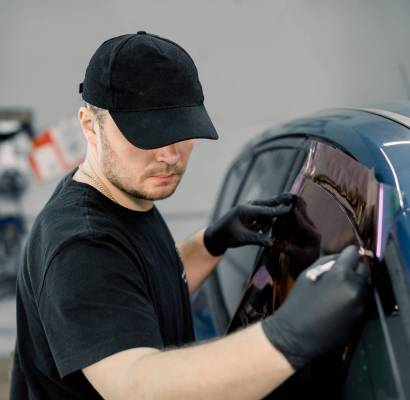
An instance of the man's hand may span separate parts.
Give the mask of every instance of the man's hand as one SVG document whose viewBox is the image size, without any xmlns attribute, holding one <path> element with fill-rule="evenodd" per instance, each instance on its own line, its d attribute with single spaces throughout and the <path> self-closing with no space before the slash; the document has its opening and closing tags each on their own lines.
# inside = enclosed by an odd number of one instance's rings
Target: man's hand
<svg viewBox="0 0 410 400">
<path fill-rule="evenodd" d="M 314 358 L 345 344 L 364 311 L 365 303 L 364 299 L 369 286 L 369 268 L 363 264 L 359 264 L 359 255 L 356 246 L 349 246 L 338 256 L 330 256 L 321 258 L 309 268 L 300 274 L 283 305 L 271 316 L 262 321 L 263 330 L 273 346 L 281 352 L 295 369 L 299 369 Z"/>
<path fill-rule="evenodd" d="M 295 279 L 298 277 L 299 273 L 311 265 L 320 256 L 321 238 L 320 232 L 316 227 L 314 223 L 308 215 L 306 203 L 302 197 L 298 197 L 294 202 L 293 208 L 290 214 L 283 219 L 279 219 L 275 225 L 275 230 L 276 246 L 281 252 L 285 253 L 288 258 L 288 264 L 291 275 Z"/>
<path fill-rule="evenodd" d="M 229 248 L 252 244 L 264 246 L 272 246 L 272 240 L 266 233 L 269 229 L 272 223 L 273 218 L 286 214 L 292 209 L 292 205 L 295 195 L 289 193 L 285 193 L 268 200 L 257 200 L 238 205 L 234 207 L 222 217 L 207 228 L 204 235 L 204 244 L 209 253 L 215 256 L 221 255 Z"/>
</svg>

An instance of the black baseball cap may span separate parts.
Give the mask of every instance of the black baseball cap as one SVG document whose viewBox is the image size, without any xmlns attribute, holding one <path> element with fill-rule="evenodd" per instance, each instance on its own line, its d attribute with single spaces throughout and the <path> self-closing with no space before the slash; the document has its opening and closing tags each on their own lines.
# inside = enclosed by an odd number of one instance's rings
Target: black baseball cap
<svg viewBox="0 0 410 400">
<path fill-rule="evenodd" d="M 204 98 L 196 67 L 190 55 L 181 47 L 170 40 L 142 31 L 135 34 L 128 34 L 112 38 L 104 42 L 93 55 L 86 70 L 85 78 L 79 89 L 83 99 L 88 103 L 107 110 L 122 133 L 131 144 L 143 149 L 151 149 L 165 146 L 183 140 L 194 138 L 218 139 L 218 134 L 203 104 Z"/>
</svg>

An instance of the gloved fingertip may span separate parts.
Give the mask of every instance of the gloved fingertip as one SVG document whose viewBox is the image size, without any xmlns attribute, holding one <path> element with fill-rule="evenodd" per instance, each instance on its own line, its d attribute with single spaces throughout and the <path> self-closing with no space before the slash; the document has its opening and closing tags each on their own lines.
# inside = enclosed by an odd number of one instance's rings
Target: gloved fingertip
<svg viewBox="0 0 410 400">
<path fill-rule="evenodd" d="M 281 194 L 276 198 L 279 203 L 284 204 L 288 204 L 290 205 L 296 200 L 297 196 L 298 195 L 288 192 L 286 192 Z"/>
<path fill-rule="evenodd" d="M 289 213 L 292 209 L 292 205 L 291 204 L 287 205 L 285 204 L 281 204 L 277 206 L 272 210 L 272 215 L 273 217 Z"/>
<path fill-rule="evenodd" d="M 337 264 L 340 268 L 345 268 L 356 269 L 360 256 L 358 251 L 358 247 L 355 245 L 350 245 L 345 248 L 342 251 L 339 255 L 336 260 Z"/>
<path fill-rule="evenodd" d="M 353 260 L 358 260 L 360 257 L 359 251 L 359 247 L 355 245 L 348 245 L 342 252 L 344 257 L 349 258 Z"/>
</svg>

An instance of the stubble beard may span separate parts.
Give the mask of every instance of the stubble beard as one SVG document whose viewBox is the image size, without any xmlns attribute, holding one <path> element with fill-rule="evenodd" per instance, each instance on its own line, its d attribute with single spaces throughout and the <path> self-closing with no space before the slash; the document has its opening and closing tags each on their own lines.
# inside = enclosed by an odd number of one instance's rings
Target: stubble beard
<svg viewBox="0 0 410 400">
<path fill-rule="evenodd" d="M 121 163 L 115 152 L 112 149 L 107 141 L 103 132 L 101 132 L 102 156 L 102 171 L 105 176 L 113 185 L 133 198 L 138 199 L 153 201 L 165 199 L 171 196 L 175 192 L 178 185 L 182 178 L 184 172 L 184 168 L 179 168 L 174 172 L 178 175 L 178 179 L 171 191 L 158 195 L 154 195 L 143 189 L 144 188 L 138 189 L 127 184 L 121 178 L 121 173 L 118 167 Z"/>
</svg>

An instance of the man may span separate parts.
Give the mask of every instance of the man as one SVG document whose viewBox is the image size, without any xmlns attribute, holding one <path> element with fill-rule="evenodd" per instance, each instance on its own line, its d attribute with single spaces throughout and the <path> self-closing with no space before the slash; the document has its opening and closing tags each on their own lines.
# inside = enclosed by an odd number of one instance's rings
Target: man
<svg viewBox="0 0 410 400">
<path fill-rule="evenodd" d="M 195 65 L 189 55 L 175 43 L 154 35 L 139 32 L 110 39 L 102 44 L 91 59 L 80 90 L 87 105 L 79 109 L 79 120 L 88 144 L 86 159 L 78 169 L 63 179 L 35 222 L 25 250 L 17 287 L 18 331 L 11 398 L 53 399 L 254 399 L 263 397 L 313 358 L 345 342 L 363 310 L 363 298 L 367 285 L 366 270 L 359 268 L 357 248 L 349 247 L 338 257 L 320 261 L 311 268 L 320 276 L 313 280 L 304 274 L 299 277 L 286 303 L 272 316 L 228 337 L 202 344 L 186 346 L 194 341 L 188 292 L 197 289 L 219 261 L 227 248 L 248 244 L 271 245 L 271 239 L 261 232 L 251 229 L 255 224 L 269 226 L 273 218 L 288 213 L 294 197 L 286 194 L 267 200 L 254 201 L 233 208 L 217 222 L 199 232 L 176 248 L 173 239 L 153 201 L 169 197 L 174 192 L 186 168 L 195 138 L 218 138 L 203 104 L 203 96 Z M 325 260 L 330 271 L 321 274 Z"/>
</svg>

